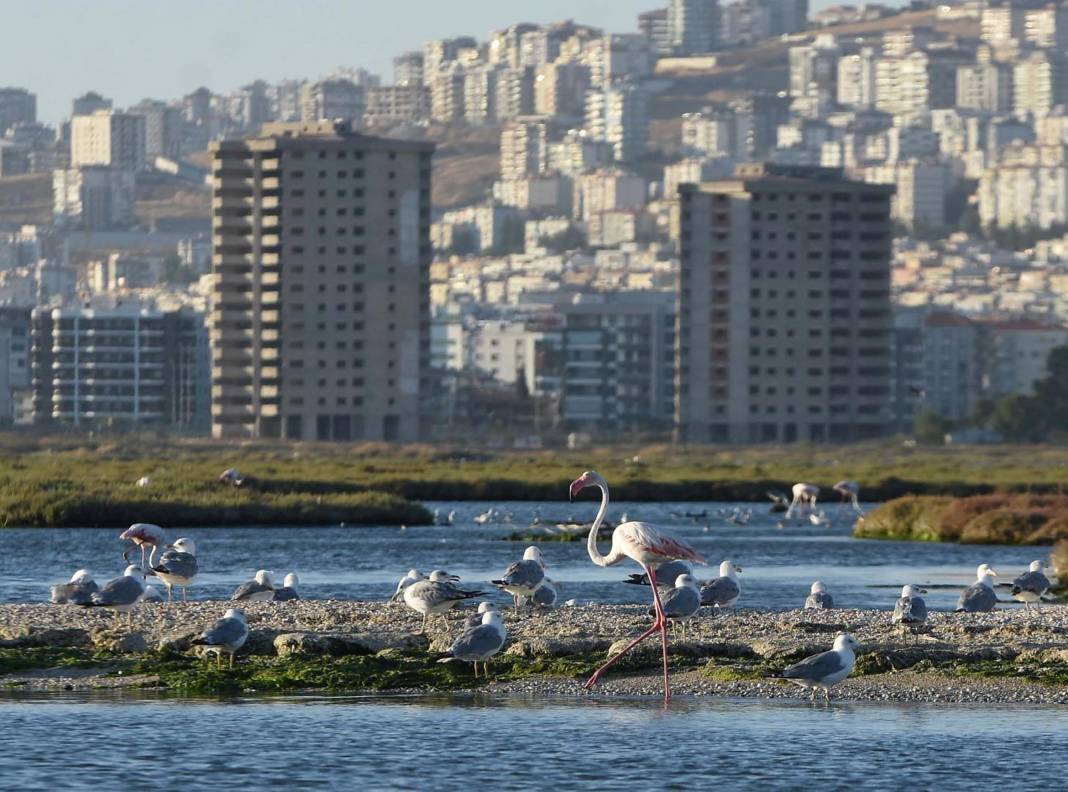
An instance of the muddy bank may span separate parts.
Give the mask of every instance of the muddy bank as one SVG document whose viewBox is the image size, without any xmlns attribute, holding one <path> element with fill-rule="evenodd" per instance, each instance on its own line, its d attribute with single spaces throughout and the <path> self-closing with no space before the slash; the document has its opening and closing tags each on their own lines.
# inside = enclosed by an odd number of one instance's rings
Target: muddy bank
<svg viewBox="0 0 1068 792">
<path fill-rule="evenodd" d="M 305 601 L 290 603 L 251 603 L 247 608 L 252 633 L 233 670 L 218 670 L 197 655 L 189 640 L 227 608 L 224 602 L 145 605 L 135 614 L 133 630 L 113 626 L 110 614 L 49 605 L 0 605 L 0 687 L 27 689 L 85 689 L 123 686 L 211 694 L 247 691 L 433 691 L 479 689 L 537 695 L 577 695 L 583 681 L 616 642 L 639 633 L 649 622 L 643 606 L 591 606 L 506 617 L 509 643 L 493 664 L 493 680 L 476 682 L 467 664 L 435 662 L 460 630 L 458 614 L 447 627 L 439 620 L 419 635 L 420 617 L 402 606 L 362 602 Z M 799 690 L 777 678 L 783 667 L 801 657 L 829 648 L 836 632 L 849 631 L 862 642 L 854 676 L 838 688 L 838 697 L 871 700 L 966 701 L 1031 701 L 1068 703 L 1068 607 L 1050 606 L 1029 614 L 1018 610 L 979 614 L 935 613 L 924 633 L 912 637 L 891 624 L 889 612 L 851 610 L 771 613 L 744 610 L 728 616 L 701 615 L 671 639 L 671 658 L 679 694 L 775 697 L 801 695 Z M 651 642 L 597 688 L 600 694 L 654 695 L 659 691 L 658 657 Z"/>
</svg>

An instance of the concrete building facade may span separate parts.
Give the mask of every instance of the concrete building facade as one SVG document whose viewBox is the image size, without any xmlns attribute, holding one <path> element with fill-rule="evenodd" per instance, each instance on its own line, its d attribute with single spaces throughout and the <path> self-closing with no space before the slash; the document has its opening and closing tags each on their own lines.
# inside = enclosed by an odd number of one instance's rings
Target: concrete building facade
<svg viewBox="0 0 1068 792">
<path fill-rule="evenodd" d="M 430 351 L 430 194 L 432 145 L 366 136 L 353 132 L 350 124 L 323 122 L 311 124 L 267 124 L 261 137 L 221 142 L 213 146 L 214 305 L 210 323 L 213 363 L 212 432 L 217 437 L 280 437 L 309 440 L 359 440 L 415 441 L 424 432 L 422 402 L 429 389 Z"/>
<path fill-rule="evenodd" d="M 88 115 L 77 115 L 71 119 L 71 168 L 87 166 L 104 166 L 136 172 L 145 168 L 146 141 L 145 118 L 141 115 L 104 110 L 98 110 Z"/>
</svg>

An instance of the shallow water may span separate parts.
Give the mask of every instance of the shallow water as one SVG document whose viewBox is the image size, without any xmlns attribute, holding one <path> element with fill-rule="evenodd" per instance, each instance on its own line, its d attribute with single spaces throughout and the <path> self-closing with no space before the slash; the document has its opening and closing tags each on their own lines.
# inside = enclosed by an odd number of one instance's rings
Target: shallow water
<svg viewBox="0 0 1068 792">
<path fill-rule="evenodd" d="M 679 699 L 665 712 L 651 700 L 546 700 L 471 698 L 337 698 L 301 697 L 220 701 L 103 696 L 99 697 L 0 695 L 0 720 L 6 727 L 0 759 L 0 778 L 5 789 L 50 790 L 175 788 L 394 789 L 685 789 L 807 789 L 818 783 L 822 789 L 994 789 L 1022 783 L 1040 788 L 1058 788 L 1068 773 L 1068 711 L 1023 707 L 833 704 L 828 708 L 793 702 Z"/>
<path fill-rule="evenodd" d="M 854 540 L 851 536 L 852 517 L 828 506 L 833 525 L 820 527 L 801 522 L 779 529 L 780 515 L 769 515 L 766 504 L 750 504 L 754 515 L 747 526 L 732 525 L 717 514 L 737 504 L 697 503 L 619 503 L 611 506 L 608 519 L 619 522 L 621 515 L 652 522 L 691 542 L 712 564 L 697 573 L 702 578 L 713 575 L 720 560 L 730 558 L 743 567 L 741 608 L 788 609 L 801 606 L 813 579 L 823 579 L 840 607 L 891 608 L 901 585 L 908 583 L 947 585 L 950 589 L 932 589 L 926 599 L 936 609 L 951 608 L 960 589 L 973 581 L 976 565 L 987 561 L 1009 580 L 1048 550 L 1040 548 Z M 429 503 L 442 514 L 456 512 L 453 526 L 397 527 L 290 527 L 198 528 L 167 530 L 170 541 L 184 535 L 196 540 L 202 573 L 189 592 L 194 599 L 225 598 L 260 567 L 276 571 L 278 579 L 291 569 L 300 573 L 302 595 L 317 598 L 362 599 L 386 598 L 406 570 L 443 568 L 463 576 L 465 582 L 483 589 L 522 553 L 523 544 L 501 540 L 513 531 L 526 529 L 536 513 L 545 521 L 593 519 L 596 503 L 555 504 L 531 503 Z M 0 602 L 46 602 L 50 585 L 66 580 L 79 567 L 87 567 L 100 582 L 122 573 L 122 544 L 115 529 L 1 529 L 0 534 Z M 563 598 L 602 602 L 646 602 L 648 591 L 619 583 L 638 568 L 629 562 L 605 570 L 590 563 L 584 542 L 541 544 L 551 578 L 563 585 Z M 476 524 L 473 518 L 493 506 L 512 517 L 509 523 Z"/>
</svg>

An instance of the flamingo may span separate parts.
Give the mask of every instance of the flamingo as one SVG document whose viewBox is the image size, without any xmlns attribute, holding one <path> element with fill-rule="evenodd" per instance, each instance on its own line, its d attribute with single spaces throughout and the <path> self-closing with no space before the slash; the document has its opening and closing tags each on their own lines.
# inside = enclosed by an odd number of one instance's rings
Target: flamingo
<svg viewBox="0 0 1068 792">
<path fill-rule="evenodd" d="M 817 500 L 820 490 L 818 486 L 804 483 L 797 483 L 792 488 L 792 492 L 793 498 L 785 515 L 786 519 L 791 519 L 795 508 L 807 506 L 810 514 L 814 511 Z"/>
<path fill-rule="evenodd" d="M 628 558 L 638 563 L 647 575 L 653 595 L 655 619 L 653 625 L 595 671 L 585 684 L 585 689 L 590 689 L 597 683 L 604 671 L 632 649 L 655 632 L 660 631 L 662 651 L 665 701 L 670 699 L 667 647 L 667 622 L 657 587 L 656 568 L 667 562 L 679 559 L 701 564 L 706 563 L 694 548 L 664 533 L 650 524 L 634 521 L 621 524 L 612 532 L 611 549 L 607 556 L 601 554 L 597 546 L 598 531 L 608 509 L 609 493 L 607 482 L 601 475 L 593 471 L 586 471 L 571 484 L 569 492 L 572 501 L 587 486 L 595 486 L 601 490 L 601 504 L 589 534 L 587 548 L 591 560 L 600 567 L 613 566 Z"/>
<path fill-rule="evenodd" d="M 134 543 L 123 552 L 123 560 L 129 562 L 128 556 L 133 547 L 139 547 L 141 551 L 141 569 L 143 573 L 146 569 L 145 560 L 146 546 L 151 546 L 152 550 L 148 560 L 148 567 L 154 566 L 155 560 L 155 554 L 164 541 L 164 533 L 162 528 L 158 525 L 143 523 L 135 523 L 120 535 L 120 540 L 129 540 Z"/>
<path fill-rule="evenodd" d="M 840 509 L 844 507 L 847 503 L 850 504 L 855 512 L 862 515 L 863 511 L 859 504 L 859 485 L 856 481 L 850 480 L 844 480 L 835 484 L 832 489 L 841 495 Z"/>
</svg>

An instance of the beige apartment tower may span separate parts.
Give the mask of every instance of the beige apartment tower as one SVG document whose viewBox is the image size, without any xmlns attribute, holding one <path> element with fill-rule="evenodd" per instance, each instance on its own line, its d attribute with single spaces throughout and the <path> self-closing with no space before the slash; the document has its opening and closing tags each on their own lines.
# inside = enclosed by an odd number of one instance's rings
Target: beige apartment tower
<svg viewBox="0 0 1068 792">
<path fill-rule="evenodd" d="M 213 365 L 212 422 L 215 437 L 277 437 L 301 440 L 379 440 L 411 442 L 423 435 L 425 415 L 422 406 L 429 389 L 429 305 L 431 144 L 376 138 L 352 132 L 349 122 L 320 122 L 263 125 L 262 136 L 213 144 L 213 246 L 214 298 L 210 324 Z"/>
<path fill-rule="evenodd" d="M 849 442 L 885 434 L 889 422 L 891 313 L 890 296 L 891 227 L 890 202 L 894 187 L 846 181 L 838 169 L 755 164 L 738 166 L 734 178 L 680 186 L 681 264 L 677 342 L 676 428 L 680 440 L 694 443 Z"/>
</svg>

